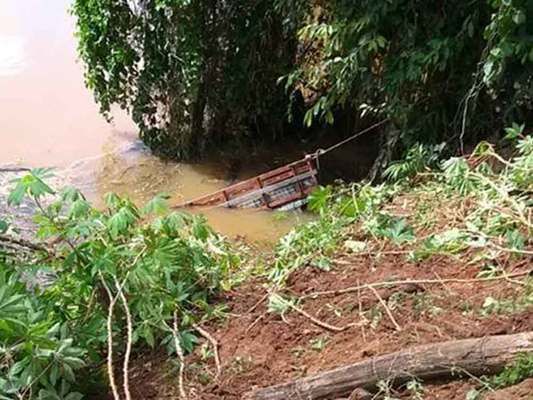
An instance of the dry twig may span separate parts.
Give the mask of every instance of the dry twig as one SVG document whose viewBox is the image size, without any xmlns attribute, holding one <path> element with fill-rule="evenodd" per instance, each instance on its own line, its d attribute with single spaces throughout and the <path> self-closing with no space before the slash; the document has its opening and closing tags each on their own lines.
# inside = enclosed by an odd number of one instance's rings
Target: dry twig
<svg viewBox="0 0 533 400">
<path fill-rule="evenodd" d="M 266 313 L 265 311 L 263 314 L 262 314 L 253 321 L 247 328 L 245 332 L 246 334 L 253 329 L 254 326 L 257 325 L 258 322 L 265 317 Z"/>
<path fill-rule="evenodd" d="M 290 308 L 312 321 L 316 325 L 328 330 L 335 332 L 340 332 L 344 331 L 349 328 L 358 325 L 353 323 L 346 325 L 342 327 L 334 326 L 322 321 L 311 315 L 302 309 L 291 303 L 287 302 Z"/>
<path fill-rule="evenodd" d="M 252 313 L 255 309 L 267 299 L 271 293 L 268 290 L 260 299 L 260 300 L 255 303 L 247 312 L 247 314 L 248 314 Z"/>
<path fill-rule="evenodd" d="M 187 396 L 184 386 L 185 357 L 184 356 L 183 350 L 180 343 L 178 325 L 177 310 L 174 313 L 173 327 L 172 332 L 177 355 L 179 362 L 178 389 L 179 387 L 180 397 L 186 400 Z"/>
<path fill-rule="evenodd" d="M 393 316 L 392 313 L 386 303 L 374 287 L 371 286 L 367 287 L 371 290 L 383 307 L 389 318 L 395 327 L 397 331 L 401 331 L 402 329 L 401 328 Z"/>
<path fill-rule="evenodd" d="M 533 268 L 525 271 L 493 277 L 464 279 L 456 278 L 430 279 L 426 279 L 412 280 L 414 279 L 391 281 L 383 281 L 349 287 L 342 289 L 323 291 L 313 292 L 302 296 L 301 299 L 332 295 L 335 296 L 359 291 L 365 289 L 402 285 L 407 284 L 432 284 L 455 283 L 465 283 L 488 282 L 500 280 L 504 280 L 532 274 L 533 272 Z"/>
<path fill-rule="evenodd" d="M 218 377 L 220 375 L 221 371 L 221 363 L 220 361 L 218 349 L 219 345 L 216 339 L 200 326 L 197 324 L 193 324 L 194 329 L 201 335 L 210 342 L 213 347 L 214 354 L 214 358 L 217 372 L 216 376 Z"/>
</svg>

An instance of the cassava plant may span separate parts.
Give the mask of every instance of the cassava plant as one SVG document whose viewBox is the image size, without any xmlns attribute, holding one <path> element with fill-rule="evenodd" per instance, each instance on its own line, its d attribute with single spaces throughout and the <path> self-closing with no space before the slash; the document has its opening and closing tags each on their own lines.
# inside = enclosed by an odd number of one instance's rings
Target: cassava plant
<svg viewBox="0 0 533 400">
<path fill-rule="evenodd" d="M 69 188 L 56 192 L 44 182 L 45 171 L 35 170 L 17 181 L 9 200 L 12 206 L 19 204 L 26 198 L 35 203 L 37 210 L 35 217 L 40 250 L 23 259 L 5 256 L 0 272 L 0 397 L 23 399 L 42 398 L 75 400 L 81 397 L 76 373 L 83 374 L 102 361 L 107 352 L 109 380 L 115 394 L 117 390 L 113 373 L 113 352 L 122 355 L 123 391 L 128 394 L 128 361 L 134 346 L 144 344 L 153 347 L 161 343 L 172 352 L 190 351 L 195 341 L 192 325 L 221 311 L 209 302 L 227 283 L 228 274 L 239 261 L 225 241 L 207 226 L 203 217 L 177 213 L 168 213 L 164 196 L 158 196 L 140 208 L 128 200 L 112 194 L 107 195 L 104 209 L 96 210 L 79 191 Z M 38 281 L 42 271 L 48 271 L 54 278 L 47 282 Z M 29 286 L 30 281 L 38 284 Z"/>
<path fill-rule="evenodd" d="M 441 162 L 437 156 L 442 148 L 431 149 L 418 145 L 406 153 L 406 159 L 395 162 L 387 171 L 388 181 L 380 185 L 354 184 L 331 188 L 319 188 L 310 195 L 308 208 L 320 215 L 316 220 L 296 228 L 280 240 L 276 248 L 276 260 L 270 277 L 278 284 L 282 283 L 293 270 L 306 265 L 330 268 L 329 258 L 338 248 L 342 241 L 350 251 L 363 251 L 369 247 L 365 241 L 349 239 L 354 232 L 375 243 L 390 242 L 396 246 L 409 246 L 405 251 L 411 261 L 420 261 L 437 254 L 457 257 L 471 247 L 478 251 L 477 257 L 493 258 L 504 253 L 510 253 L 516 256 L 528 256 L 533 254 L 528 248 L 533 227 L 531 194 L 533 190 L 533 137 L 524 133 L 524 125 L 515 124 L 506 130 L 508 139 L 513 141 L 511 157 L 505 158 L 501 157 L 489 142 L 480 142 L 470 156 L 454 157 Z M 421 200 L 428 214 L 422 219 L 436 219 L 437 202 L 443 199 L 452 204 L 476 205 L 467 216 L 445 230 L 427 232 L 419 236 L 413 220 L 417 219 L 416 215 L 394 215 L 389 206 L 391 199 L 399 195 L 408 195 Z"/>
</svg>

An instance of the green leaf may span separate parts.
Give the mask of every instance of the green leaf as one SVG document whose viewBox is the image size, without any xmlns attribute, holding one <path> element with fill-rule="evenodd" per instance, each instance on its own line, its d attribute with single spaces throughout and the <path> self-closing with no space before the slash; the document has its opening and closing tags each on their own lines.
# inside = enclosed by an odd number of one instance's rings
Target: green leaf
<svg viewBox="0 0 533 400">
<path fill-rule="evenodd" d="M 148 202 L 142 210 L 143 214 L 147 214 L 162 215 L 168 212 L 169 209 L 167 200 L 171 197 L 167 194 L 158 194 L 152 199 Z"/>
<path fill-rule="evenodd" d="M 308 198 L 308 209 L 316 213 L 319 213 L 323 211 L 327 208 L 329 200 L 332 194 L 330 187 L 317 186 L 309 195 Z"/>
<path fill-rule="evenodd" d="M 63 362 L 68 364 L 72 369 L 79 369 L 84 367 L 85 365 L 85 363 L 81 358 L 69 356 L 67 356 L 63 358 Z"/>
<path fill-rule="evenodd" d="M 69 218 L 74 218 L 75 219 L 80 218 L 86 216 L 91 208 L 91 207 L 90 203 L 83 199 L 77 199 L 72 202 L 70 209 L 68 213 Z"/>
<path fill-rule="evenodd" d="M 522 134 L 525 127 L 525 125 L 519 125 L 515 123 L 513 123 L 511 127 L 504 128 L 506 133 L 505 138 L 509 140 L 515 140 L 519 138 Z"/>
<path fill-rule="evenodd" d="M 13 206 L 17 206 L 21 204 L 23 199 L 26 193 L 26 187 L 23 183 L 19 181 L 11 192 L 8 197 L 8 205 Z"/>
<path fill-rule="evenodd" d="M 330 271 L 331 267 L 331 261 L 328 257 L 322 256 L 311 260 L 310 264 L 315 267 L 325 271 Z"/>
<path fill-rule="evenodd" d="M 471 389 L 467 392 L 466 396 L 466 400 L 479 400 L 481 397 L 481 392 L 476 389 Z"/>
<path fill-rule="evenodd" d="M 525 23 L 526 21 L 526 17 L 525 13 L 521 10 L 517 10 L 513 15 L 512 20 L 513 18 L 513 22 L 517 25 L 521 25 Z"/>
<path fill-rule="evenodd" d="M 65 201 L 70 203 L 74 202 L 78 200 L 83 200 L 85 199 L 82 193 L 77 189 L 69 186 L 70 187 L 65 187 L 61 192 L 61 199 Z"/>
<path fill-rule="evenodd" d="M 13 364 L 9 370 L 9 375 L 10 377 L 14 377 L 20 374 L 24 369 L 30 362 L 31 361 L 27 358 L 23 358 L 23 359 Z"/>
<path fill-rule="evenodd" d="M 110 231 L 111 235 L 115 237 L 122 234 L 125 234 L 129 227 L 137 220 L 137 216 L 132 208 L 128 206 L 123 206 L 107 220 L 107 225 Z"/>
<path fill-rule="evenodd" d="M 506 233 L 506 237 L 508 245 L 511 249 L 518 250 L 523 250 L 525 246 L 526 239 L 521 233 L 521 232 L 515 229 L 516 230 L 511 230 Z"/>
<path fill-rule="evenodd" d="M 304 123 L 306 127 L 310 127 L 312 125 L 313 121 L 313 112 L 312 110 L 308 110 L 305 114 L 304 119 Z"/>
<path fill-rule="evenodd" d="M 143 335 L 148 345 L 152 348 L 154 348 L 155 344 L 155 340 L 152 329 L 148 324 L 145 324 L 143 328 Z"/>
<path fill-rule="evenodd" d="M 29 173 L 18 179 L 13 181 L 17 183 L 14 189 L 9 195 L 8 200 L 8 205 L 20 205 L 25 195 L 29 195 L 37 199 L 47 194 L 54 194 L 54 192 L 43 180 L 51 175 L 50 169 L 34 169 Z"/>
<path fill-rule="evenodd" d="M 284 314 L 291 309 L 291 305 L 295 302 L 287 299 L 278 294 L 274 293 L 269 296 L 268 307 L 268 312 L 277 314 L 281 315 Z"/>
<path fill-rule="evenodd" d="M 67 364 L 63 364 L 62 367 L 63 371 L 63 375 L 67 381 L 71 382 L 75 382 L 76 380 L 76 378 L 73 370 L 71 366 Z"/>
<path fill-rule="evenodd" d="M 39 392 L 39 400 L 61 400 L 61 399 L 55 390 L 51 389 L 41 389 Z"/>
<path fill-rule="evenodd" d="M 6 233 L 9 228 L 9 225 L 5 220 L 1 219 L 0 220 L 0 234 Z"/>
<path fill-rule="evenodd" d="M 328 110 L 325 115 L 325 119 L 327 123 L 331 125 L 332 124 L 334 123 L 334 118 L 333 113 L 329 110 Z"/>
<path fill-rule="evenodd" d="M 50 383 L 54 386 L 55 386 L 58 380 L 59 374 L 59 368 L 58 364 L 54 363 L 50 369 L 49 377 Z"/>
</svg>

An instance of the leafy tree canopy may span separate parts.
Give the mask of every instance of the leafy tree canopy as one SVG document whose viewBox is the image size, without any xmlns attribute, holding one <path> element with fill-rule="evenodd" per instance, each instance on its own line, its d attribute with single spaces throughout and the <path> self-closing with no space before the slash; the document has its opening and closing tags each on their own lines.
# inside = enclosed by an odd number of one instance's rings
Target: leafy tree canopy
<svg viewBox="0 0 533 400">
<path fill-rule="evenodd" d="M 79 41 L 79 53 L 86 66 L 86 84 L 94 93 L 103 113 L 108 115 L 114 103 L 129 111 L 139 128 L 144 141 L 159 152 L 177 158 L 192 157 L 200 154 L 206 145 L 254 133 L 272 135 L 283 129 L 287 105 L 286 94 L 277 83 L 278 77 L 289 72 L 292 66 L 290 37 L 281 22 L 281 17 L 267 0 L 246 1 L 152 0 L 142 2 L 115 0 L 75 0 L 72 11 L 77 18 L 77 34 Z"/>
<path fill-rule="evenodd" d="M 304 102 L 307 108 L 304 120 L 307 125 L 333 123 L 340 114 L 355 121 L 361 117 L 390 118 L 393 127 L 384 147 L 397 147 L 398 143 L 453 141 L 459 146 L 531 117 L 533 84 L 531 77 L 533 66 L 533 2 L 526 0 L 428 1 L 416 0 L 357 1 L 257 0 L 249 1 L 149 0 L 134 4 L 116 0 L 75 0 L 73 11 L 77 17 L 81 56 L 86 65 L 86 80 L 106 114 L 115 102 L 130 111 L 140 128 L 142 138 L 154 148 L 178 158 L 201 154 L 207 145 L 230 139 L 276 137 L 283 129 L 287 116 Z"/>
<path fill-rule="evenodd" d="M 308 125 L 319 117 L 332 122 L 336 106 L 363 114 L 372 113 L 390 117 L 410 142 L 418 140 L 432 141 L 446 140 L 453 136 L 475 135 L 494 131 L 503 124 L 526 119 L 533 107 L 531 74 L 533 63 L 533 3 L 523 0 L 462 1 L 430 2 L 413 0 L 357 1 L 308 2 L 299 0 L 282 0 L 282 7 L 295 19 L 301 21 L 298 38 L 305 51 L 300 56 L 296 70 L 287 76 L 287 87 L 306 91 L 314 100 L 305 118 Z"/>
</svg>

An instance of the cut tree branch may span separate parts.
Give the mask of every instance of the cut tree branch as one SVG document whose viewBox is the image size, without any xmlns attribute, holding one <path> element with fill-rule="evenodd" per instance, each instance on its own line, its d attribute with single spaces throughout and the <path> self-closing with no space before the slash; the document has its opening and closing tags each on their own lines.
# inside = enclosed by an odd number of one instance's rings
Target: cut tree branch
<svg viewBox="0 0 533 400">
<path fill-rule="evenodd" d="M 178 389 L 180 394 L 180 398 L 184 400 L 188 398 L 184 387 L 185 359 L 184 354 L 182 346 L 180 342 L 179 334 L 178 319 L 178 314 L 177 309 L 174 313 L 173 322 L 172 332 L 174 340 L 174 344 L 176 349 L 176 352 L 179 362 Z"/>
<path fill-rule="evenodd" d="M 447 283 L 466 283 L 489 282 L 524 276 L 533 274 L 533 269 L 527 269 L 529 270 L 512 273 L 505 273 L 501 275 L 492 277 L 464 279 L 456 278 L 430 279 L 412 279 L 392 281 L 384 281 L 358 285 L 341 289 L 314 292 L 308 293 L 300 297 L 300 299 L 313 298 L 321 296 L 335 296 L 355 292 L 359 292 L 364 289 L 387 287 L 402 285 L 440 284 Z"/>
<path fill-rule="evenodd" d="M 112 327 L 114 306 L 116 302 L 117 297 L 114 297 L 102 274 L 100 274 L 100 278 L 103 286 L 108 296 L 109 300 L 108 312 L 107 321 L 108 347 L 107 362 L 107 370 L 111 388 L 114 400 L 120 400 L 120 397 L 116 383 L 114 375 L 113 364 L 113 331 Z"/>
<path fill-rule="evenodd" d="M 129 388 L 129 364 L 131 352 L 133 337 L 133 327 L 131 314 L 126 297 L 123 290 L 122 286 L 116 277 L 114 277 L 115 283 L 116 288 L 124 309 L 126 318 L 127 328 L 127 338 L 126 349 L 124 357 L 123 366 L 123 388 L 126 400 L 131 400 L 131 394 Z"/>
<path fill-rule="evenodd" d="M 255 390 L 247 393 L 244 398 L 248 400 L 272 400 L 303 399 L 310 400 L 344 396 L 350 393 L 357 388 L 374 388 L 379 381 L 384 380 L 400 383 L 415 377 L 425 380 L 448 378 L 463 373 L 476 376 L 495 373 L 514 360 L 519 353 L 533 352 L 533 331 L 519 334 L 492 336 L 482 338 L 458 340 L 422 345 L 381 356 L 375 357 L 346 366 L 283 384 Z"/>
<path fill-rule="evenodd" d="M 217 376 L 217 379 L 221 372 L 221 364 L 218 349 L 219 345 L 216 339 L 210 334 L 200 326 L 197 324 L 193 324 L 194 329 L 202 336 L 210 342 L 213 348 L 213 351 L 216 369 L 216 378 Z"/>
<path fill-rule="evenodd" d="M 34 251 L 41 251 L 45 252 L 49 254 L 52 252 L 41 244 L 36 243 L 20 238 L 14 238 L 10 236 L 0 235 L 0 242 L 9 244 L 17 246 L 28 249 Z"/>
</svg>

